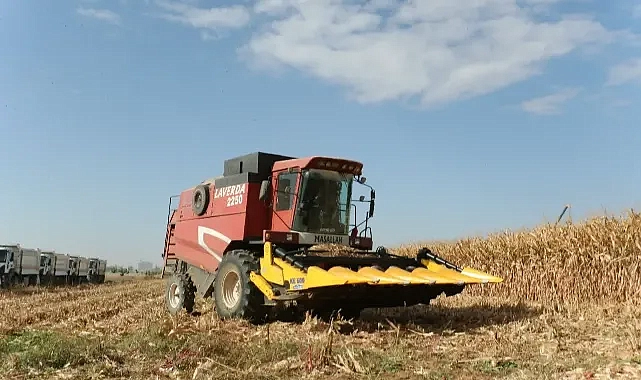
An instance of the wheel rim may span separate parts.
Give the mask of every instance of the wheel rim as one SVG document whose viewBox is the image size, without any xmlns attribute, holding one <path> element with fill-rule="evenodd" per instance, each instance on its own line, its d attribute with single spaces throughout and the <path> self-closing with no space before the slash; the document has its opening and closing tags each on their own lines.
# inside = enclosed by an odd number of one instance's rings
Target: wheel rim
<svg viewBox="0 0 641 380">
<path fill-rule="evenodd" d="M 241 288 L 240 279 L 238 273 L 231 271 L 226 273 L 223 279 L 223 285 L 222 294 L 223 302 L 227 308 L 233 308 L 238 302 L 240 298 Z"/>
<path fill-rule="evenodd" d="M 180 288 L 177 283 L 172 283 L 170 287 L 168 296 L 170 305 L 174 308 L 178 307 L 178 306 L 180 302 L 180 297 L 181 293 Z"/>
</svg>

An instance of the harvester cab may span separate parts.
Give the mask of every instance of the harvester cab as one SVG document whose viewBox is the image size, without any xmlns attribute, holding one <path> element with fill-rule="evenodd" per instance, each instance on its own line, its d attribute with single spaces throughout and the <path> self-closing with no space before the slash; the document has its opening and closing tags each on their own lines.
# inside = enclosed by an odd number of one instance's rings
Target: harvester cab
<svg viewBox="0 0 641 380">
<path fill-rule="evenodd" d="M 340 310 L 343 316 L 357 316 L 363 308 L 376 307 L 407 306 L 429 302 L 441 294 L 452 295 L 460 293 L 466 285 L 503 281 L 501 279 L 471 268 L 461 268 L 435 255 L 427 248 L 419 250 L 415 257 L 396 256 L 381 246 L 372 252 L 373 241 L 369 224 L 375 209 L 375 191 L 362 175 L 363 165 L 359 162 L 340 158 L 318 157 L 295 158 L 258 152 L 225 161 L 223 175 L 203 182 L 171 198 L 163 255 L 165 262 L 163 273 L 172 273 L 167 284 L 166 299 L 168 310 L 174 314 L 184 308 L 189 312 L 193 311 L 195 294 L 213 298 L 217 314 L 223 318 L 240 317 L 260 321 L 273 311 L 289 306 L 301 311 L 314 310 L 322 315 Z M 369 207 L 362 222 L 358 224 L 352 211 L 359 202 L 369 203 Z M 354 183 L 370 188 L 370 199 L 362 196 L 352 201 Z M 172 199 L 178 197 L 178 206 L 172 209 Z"/>
<path fill-rule="evenodd" d="M 362 224 L 350 224 L 352 207 L 356 208 L 352 196 L 354 183 L 365 184 L 366 178 L 361 176 L 362 165 L 357 162 L 319 157 L 315 157 L 298 162 L 274 163 L 274 171 L 271 177 L 262 181 L 258 197 L 272 213 L 270 229 L 264 231 L 262 239 L 287 246 L 296 246 L 300 247 L 324 244 L 337 244 L 359 249 L 371 249 L 373 242 L 370 229 L 367 224 L 374 212 L 374 190 L 371 188 L 371 199 L 367 200 L 362 195 L 358 201 L 371 204 Z M 364 222 L 365 228 L 358 230 Z"/>
</svg>

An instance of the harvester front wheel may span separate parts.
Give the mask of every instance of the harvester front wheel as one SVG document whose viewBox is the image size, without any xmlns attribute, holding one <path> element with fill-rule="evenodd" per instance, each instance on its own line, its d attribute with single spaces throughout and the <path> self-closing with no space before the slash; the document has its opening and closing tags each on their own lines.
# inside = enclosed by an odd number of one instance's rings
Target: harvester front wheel
<svg viewBox="0 0 641 380">
<path fill-rule="evenodd" d="M 249 252 L 242 250 L 234 250 L 224 255 L 217 272 L 214 284 L 214 303 L 217 314 L 223 319 L 238 318 L 246 319 L 252 322 L 260 322 L 265 320 L 266 314 L 266 310 L 264 304 L 264 296 L 256 286 L 251 282 L 250 277 L 251 271 L 259 271 L 259 266 L 258 261 Z"/>
<path fill-rule="evenodd" d="M 176 315 L 183 308 L 189 313 L 193 312 L 195 301 L 195 287 L 189 276 L 185 273 L 174 273 L 168 280 L 165 295 L 167 308 L 171 315 Z"/>
</svg>

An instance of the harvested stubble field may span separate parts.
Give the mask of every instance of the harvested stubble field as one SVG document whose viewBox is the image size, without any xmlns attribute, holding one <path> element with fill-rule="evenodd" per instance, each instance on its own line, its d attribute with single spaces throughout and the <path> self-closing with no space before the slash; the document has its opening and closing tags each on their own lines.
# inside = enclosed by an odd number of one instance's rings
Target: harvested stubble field
<svg viewBox="0 0 641 380">
<path fill-rule="evenodd" d="M 631 213 L 623 218 L 601 217 L 577 225 L 547 226 L 530 231 L 499 234 L 483 239 L 466 239 L 455 243 L 430 245 L 435 252 L 462 265 L 469 265 L 503 277 L 504 284 L 470 288 L 457 297 L 437 300 L 430 306 L 364 312 L 360 321 L 334 321 L 331 325 L 314 319 L 299 323 L 277 322 L 257 327 L 241 321 L 222 322 L 212 315 L 210 302 L 198 301 L 200 315 L 171 318 L 164 312 L 162 280 L 138 278 L 92 286 L 46 290 L 28 289 L 11 293 L 0 293 L 0 376 L 8 378 L 97 378 L 270 379 L 285 378 L 486 379 L 490 378 L 547 379 L 641 378 L 641 267 L 641 214 Z M 396 254 L 415 254 L 416 245 L 395 249 Z"/>
</svg>

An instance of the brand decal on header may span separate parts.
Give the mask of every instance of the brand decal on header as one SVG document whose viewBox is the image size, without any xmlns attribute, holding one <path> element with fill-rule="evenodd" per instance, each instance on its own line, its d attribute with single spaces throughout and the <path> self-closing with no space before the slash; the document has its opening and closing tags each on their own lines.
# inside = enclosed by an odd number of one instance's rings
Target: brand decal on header
<svg viewBox="0 0 641 380">
<path fill-rule="evenodd" d="M 321 235 L 315 235 L 314 238 L 314 243 L 327 244 L 343 244 L 343 236 Z"/>
</svg>

